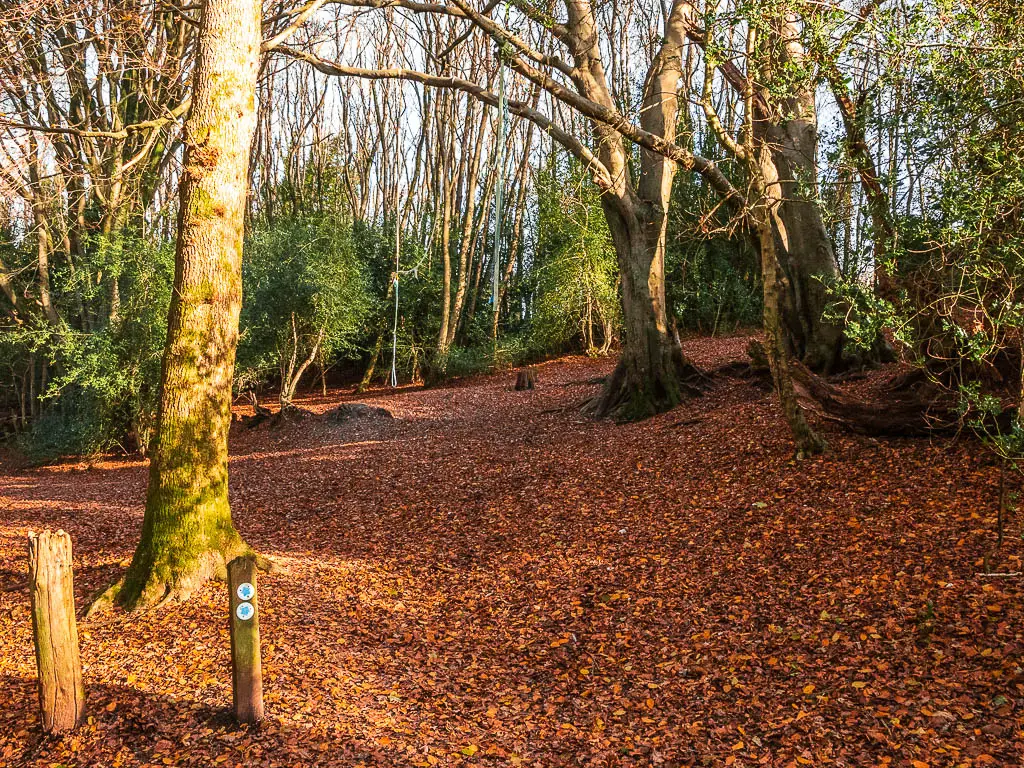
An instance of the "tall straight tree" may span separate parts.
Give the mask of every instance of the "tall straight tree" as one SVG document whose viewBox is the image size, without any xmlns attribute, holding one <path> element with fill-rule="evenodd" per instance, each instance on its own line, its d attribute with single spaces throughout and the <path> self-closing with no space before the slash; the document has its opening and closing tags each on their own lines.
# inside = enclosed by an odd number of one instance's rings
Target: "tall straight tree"
<svg viewBox="0 0 1024 768">
<path fill-rule="evenodd" d="M 206 0 L 201 14 L 197 65 L 193 75 L 192 109 L 184 127 L 184 166 L 180 181 L 180 200 L 174 286 L 161 379 L 161 388 L 142 535 L 124 581 L 107 593 L 126 608 L 140 608 L 187 596 L 199 585 L 224 570 L 227 561 L 248 550 L 233 525 L 228 498 L 228 436 L 233 373 L 241 300 L 241 263 L 250 147 L 256 123 L 255 99 L 261 40 L 261 10 L 259 0 Z"/>
</svg>

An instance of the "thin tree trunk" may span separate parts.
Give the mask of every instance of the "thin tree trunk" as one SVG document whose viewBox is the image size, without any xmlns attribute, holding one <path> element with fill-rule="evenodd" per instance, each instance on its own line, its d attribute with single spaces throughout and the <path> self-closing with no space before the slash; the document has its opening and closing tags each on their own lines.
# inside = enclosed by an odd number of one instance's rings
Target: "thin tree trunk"
<svg viewBox="0 0 1024 768">
<path fill-rule="evenodd" d="M 492 339 L 497 339 L 501 308 L 508 290 L 509 284 L 516 264 L 526 207 L 525 203 L 528 186 L 526 182 L 526 175 L 534 131 L 534 123 L 530 122 L 527 126 L 522 158 L 515 180 L 518 190 L 515 205 L 515 218 L 513 226 L 513 230 L 508 252 L 508 259 L 501 277 L 498 294 L 494 301 L 492 321 Z M 533 105 L 534 109 L 539 99 L 539 90 L 535 90 Z"/>
<path fill-rule="evenodd" d="M 482 150 L 486 135 L 487 116 L 486 110 L 480 109 L 481 120 L 466 187 L 464 219 L 459 251 L 460 257 L 456 291 L 448 324 L 447 343 L 452 344 L 461 319 L 470 278 L 470 259 L 473 251 L 477 201 L 477 188 Z"/>
<path fill-rule="evenodd" d="M 49 232 L 47 215 L 38 194 L 34 196 L 31 204 L 36 232 L 36 250 L 37 282 L 40 304 L 47 322 L 54 327 L 58 326 L 60 321 L 59 315 L 53 301 L 51 287 L 49 258 L 51 250 L 51 238 Z M 34 148 L 36 143 L 34 137 L 31 142 L 33 149 L 33 155 L 29 165 L 30 175 L 34 188 L 38 188 L 39 182 L 38 165 Z"/>
<path fill-rule="evenodd" d="M 493 175 L 485 187 L 477 212 L 474 228 L 475 234 L 469 255 L 470 270 L 472 274 L 471 285 L 469 292 L 469 299 L 465 303 L 465 310 L 460 325 L 464 334 L 466 329 L 471 325 L 476 309 L 480 293 L 480 286 L 483 274 L 489 263 L 489 258 L 493 245 L 488 243 L 486 228 L 486 213 L 490 210 L 494 187 Z M 480 258 L 475 258 L 478 253 Z"/>
<path fill-rule="evenodd" d="M 19 315 L 19 306 L 17 293 L 13 282 L 10 278 L 8 270 L 1 258 L 0 261 L 0 290 L 6 298 L 10 304 L 9 315 L 14 322 L 20 325 L 22 321 Z"/>
<path fill-rule="evenodd" d="M 287 382 L 282 381 L 282 387 L 279 402 L 282 411 L 291 406 L 302 377 L 318 356 L 325 334 L 325 329 L 320 330 L 310 352 L 304 360 L 295 368 L 294 363 L 290 368 Z M 298 343 L 296 335 L 296 348 Z"/>
<path fill-rule="evenodd" d="M 882 186 L 867 139 L 864 116 L 850 95 L 842 75 L 833 62 L 825 66 L 825 74 L 839 109 L 847 137 L 846 147 L 850 158 L 859 176 L 872 226 L 872 239 L 874 250 L 876 289 L 883 297 L 891 297 L 894 290 L 891 278 L 886 267 L 887 260 L 895 245 L 896 229 L 889 211 L 888 199 Z"/>
<path fill-rule="evenodd" d="M 758 222 L 764 306 L 763 311 L 763 325 L 766 338 L 766 349 L 773 380 L 783 414 L 790 428 L 796 448 L 796 457 L 801 458 L 820 453 L 828 446 L 811 428 L 797 399 L 789 366 L 789 351 L 783 326 L 780 299 L 784 284 L 779 275 L 780 269 L 775 248 L 776 234 L 771 224 L 770 214 L 766 209 Z"/>
<path fill-rule="evenodd" d="M 443 358 L 447 351 L 449 344 L 448 331 L 449 319 L 451 312 L 451 246 L 450 231 L 452 216 L 453 196 L 454 192 L 453 187 L 454 182 L 445 182 L 443 186 L 444 194 L 441 241 L 442 263 L 442 308 L 437 353 L 439 358 Z"/>
<path fill-rule="evenodd" d="M 370 362 L 365 371 L 362 380 L 356 389 L 356 393 L 361 393 L 366 391 L 370 386 L 382 349 L 384 334 L 384 330 L 381 330 L 377 336 Z"/>
</svg>

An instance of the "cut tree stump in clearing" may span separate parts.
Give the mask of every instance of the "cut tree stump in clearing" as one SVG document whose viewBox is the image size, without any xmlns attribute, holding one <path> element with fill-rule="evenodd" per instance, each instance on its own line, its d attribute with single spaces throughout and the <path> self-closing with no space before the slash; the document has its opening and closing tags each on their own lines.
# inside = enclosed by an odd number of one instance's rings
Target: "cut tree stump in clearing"
<svg viewBox="0 0 1024 768">
<path fill-rule="evenodd" d="M 242 556 L 231 561 L 228 566 L 228 573 L 233 691 L 234 718 L 241 724 L 254 724 L 263 719 L 264 711 L 262 692 L 262 680 L 256 580 L 257 565 L 254 556 Z"/>
<path fill-rule="evenodd" d="M 30 590 L 42 725 L 47 734 L 73 730 L 80 724 L 84 713 L 84 694 L 74 602 L 71 542 L 70 536 L 62 530 L 52 533 L 48 530 L 38 534 L 29 532 L 28 541 Z"/>
<path fill-rule="evenodd" d="M 519 371 L 517 377 L 514 389 L 518 391 L 530 390 L 534 389 L 536 382 L 536 375 L 535 371 L 532 367 L 528 367 Z"/>
</svg>

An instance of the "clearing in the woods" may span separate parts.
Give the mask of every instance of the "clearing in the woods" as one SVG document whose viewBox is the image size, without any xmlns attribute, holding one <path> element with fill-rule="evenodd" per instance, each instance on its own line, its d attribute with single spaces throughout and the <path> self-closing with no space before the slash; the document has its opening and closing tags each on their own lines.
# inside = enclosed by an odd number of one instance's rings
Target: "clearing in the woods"
<svg viewBox="0 0 1024 768">
<path fill-rule="evenodd" d="M 539 365 L 537 389 L 515 393 L 512 371 L 435 389 L 338 393 L 297 403 L 318 413 L 352 400 L 386 408 L 395 416 L 233 427 L 230 489 L 236 524 L 248 542 L 280 566 L 260 581 L 267 720 L 255 731 L 232 725 L 226 590 L 210 583 L 191 601 L 141 615 L 117 611 L 79 622 L 90 719 L 73 736 L 43 739 L 39 729 L 26 571 L 26 534 L 60 526 L 73 534 L 78 605 L 120 572 L 138 537 L 147 477 L 141 461 L 110 460 L 4 471 L 0 478 L 0 753 L 1 765 L 386 766 L 468 765 L 587 766 L 650 765 L 1020 765 L 1024 759 L 1024 713 L 1015 708 L 1024 679 L 1021 577 L 992 575 L 1021 571 L 1021 525 L 1012 515 L 996 549 L 1000 469 L 973 441 L 870 440 L 826 428 L 830 454 L 794 463 L 790 435 L 769 393 L 752 382 L 721 377 L 707 395 L 645 422 L 623 425 L 583 418 L 577 407 L 613 363 L 574 358 Z M 707 369 L 743 356 L 746 338 L 688 341 L 685 351 Z"/>
</svg>

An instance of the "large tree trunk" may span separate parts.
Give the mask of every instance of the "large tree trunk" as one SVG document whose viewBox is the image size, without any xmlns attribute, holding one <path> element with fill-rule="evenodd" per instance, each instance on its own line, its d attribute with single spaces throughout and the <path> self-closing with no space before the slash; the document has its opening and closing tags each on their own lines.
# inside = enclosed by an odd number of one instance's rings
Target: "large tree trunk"
<svg viewBox="0 0 1024 768">
<path fill-rule="evenodd" d="M 791 353 L 814 370 L 824 372 L 834 369 L 842 359 L 843 327 L 823 318 L 829 302 L 827 286 L 838 274 L 834 251 L 825 229 L 818 201 L 817 148 L 818 136 L 814 83 L 796 83 L 788 96 L 780 100 L 781 116 L 758 115 L 754 123 L 755 139 L 759 145 L 770 147 L 773 168 L 768 184 L 777 183 L 781 191 L 780 203 L 773 214 L 776 254 L 789 283 L 781 307 Z M 772 43 L 772 51 L 778 58 L 769 65 L 781 72 L 788 66 L 802 67 L 805 54 L 791 22 L 785 20 Z"/>
<path fill-rule="evenodd" d="M 621 277 L 621 297 L 624 323 L 623 346 L 618 366 L 607 381 L 601 395 L 591 404 L 594 415 L 630 420 L 644 418 L 671 408 L 680 402 L 683 396 L 699 394 L 706 379 L 699 370 L 685 359 L 677 341 L 669 331 L 665 300 L 664 267 L 665 221 L 664 211 L 649 211 L 646 216 L 624 216 L 620 204 L 605 196 L 603 205 L 617 254 Z"/>
<path fill-rule="evenodd" d="M 787 291 L 783 299 L 783 317 L 791 352 L 813 370 L 827 372 L 837 367 L 841 360 L 843 336 L 842 327 L 824 318 L 829 301 L 827 285 L 838 276 L 833 248 L 826 231 L 817 202 L 799 188 L 808 184 L 814 167 L 813 152 L 808 159 L 799 148 L 801 134 L 806 141 L 809 135 L 807 126 L 794 125 L 802 121 L 790 120 L 783 126 L 774 126 L 760 139 L 771 145 L 775 169 L 782 191 L 782 202 L 773 216 L 773 227 L 779 262 L 787 277 Z"/>
<path fill-rule="evenodd" d="M 699 370 L 686 360 L 676 339 L 669 333 L 665 295 L 665 249 L 668 210 L 673 179 L 678 169 L 674 161 L 644 148 L 640 150 L 639 177 L 635 190 L 627 183 L 631 175 L 623 137 L 610 127 L 597 121 L 592 123 L 601 161 L 609 171 L 613 186 L 602 195 L 602 204 L 614 243 L 620 270 L 624 327 L 623 347 L 619 365 L 592 406 L 595 413 L 625 419 L 640 419 L 674 407 L 685 394 L 697 394 L 706 380 Z M 640 122 L 643 129 L 673 143 L 679 118 L 678 84 L 682 74 L 682 52 L 685 41 L 686 7 L 677 4 L 665 24 L 664 38 L 645 81 Z M 596 27 L 590 4 L 585 0 L 573 0 L 567 4 L 570 24 L 581 42 L 576 54 L 578 86 L 591 99 L 614 109 L 596 40 Z"/>
<path fill-rule="evenodd" d="M 130 608 L 149 606 L 174 598 L 184 598 L 209 578 L 223 573 L 227 562 L 248 550 L 233 525 L 228 499 L 228 436 L 233 372 L 241 297 L 241 264 L 249 150 L 255 127 L 255 94 L 261 37 L 260 4 L 257 0 L 207 0 L 202 17 L 192 110 L 185 127 L 185 159 L 180 188 L 180 207 L 175 276 L 142 536 L 121 588 L 116 593 L 118 603 Z"/>
</svg>

